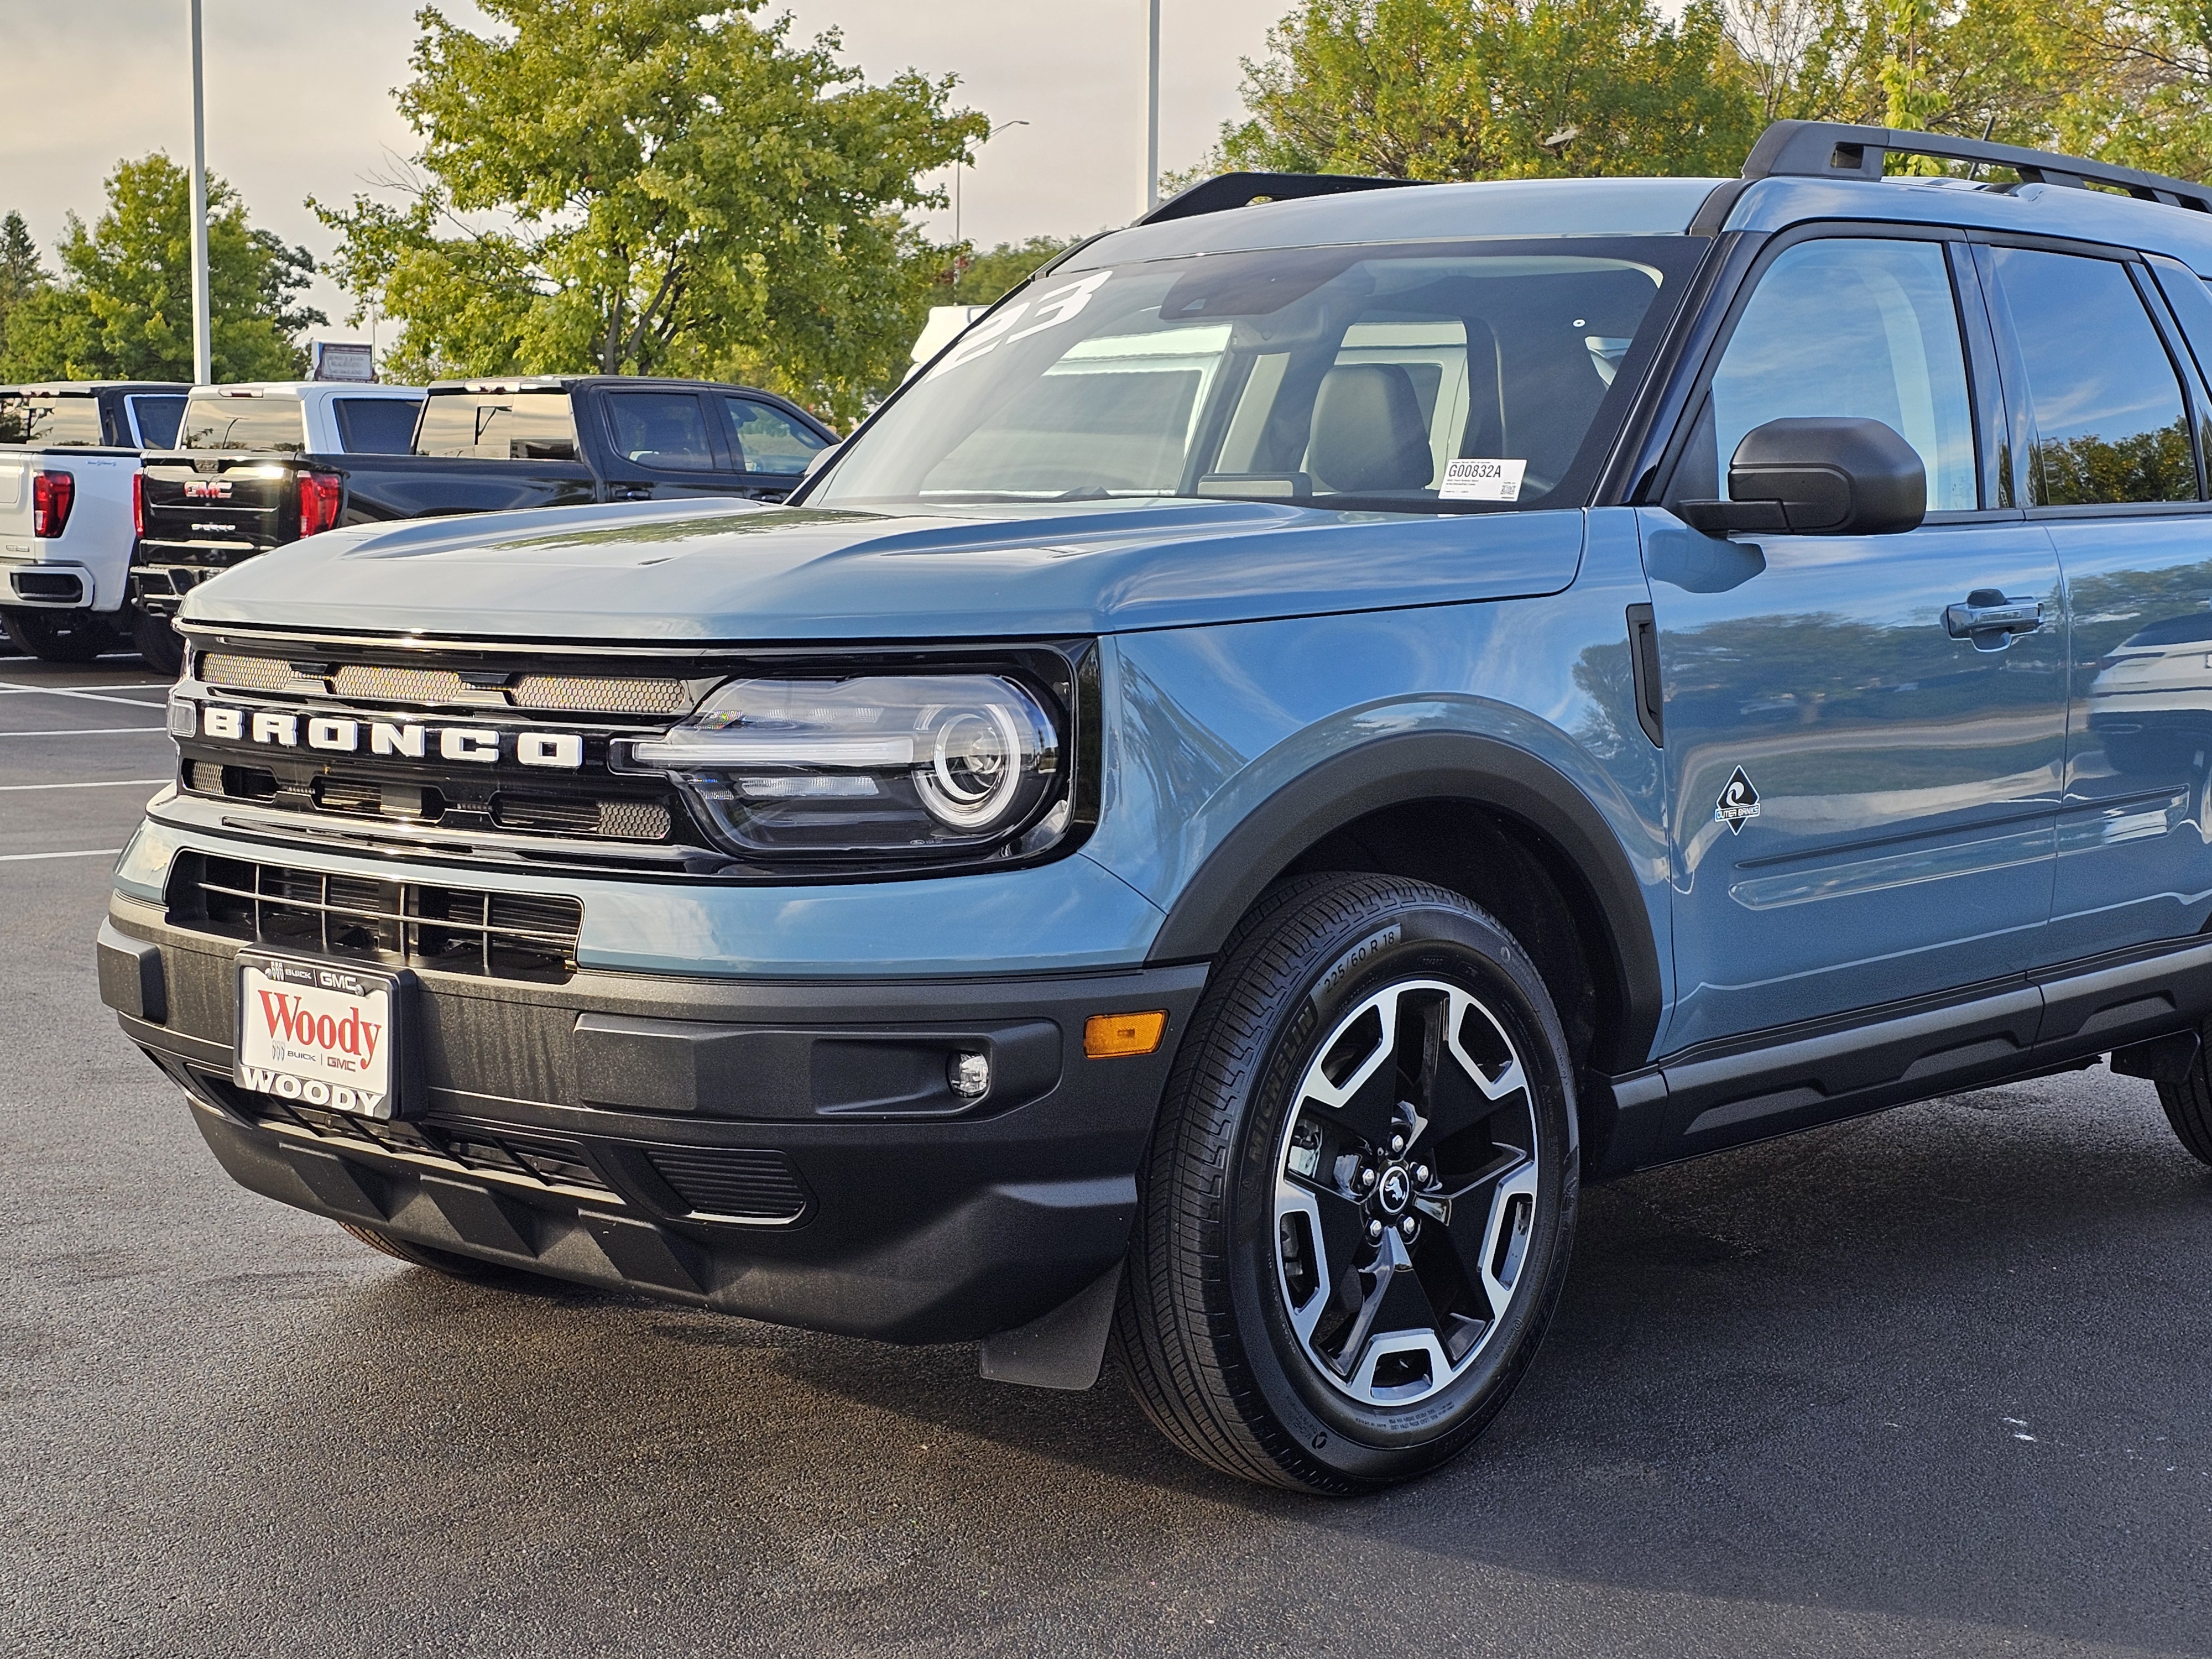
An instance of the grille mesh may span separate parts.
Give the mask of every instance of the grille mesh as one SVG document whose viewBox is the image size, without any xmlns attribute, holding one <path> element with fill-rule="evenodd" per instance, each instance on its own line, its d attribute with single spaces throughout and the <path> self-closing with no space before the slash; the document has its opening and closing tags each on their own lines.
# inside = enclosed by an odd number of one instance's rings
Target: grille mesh
<svg viewBox="0 0 2212 1659">
<path fill-rule="evenodd" d="M 331 689 L 339 697 L 369 702 L 402 703 L 444 703 L 487 701 L 487 693 L 468 691 L 457 672 L 371 665 L 343 665 L 331 678 Z M 489 698 L 498 700 L 495 691 Z"/>
<path fill-rule="evenodd" d="M 172 923 L 277 948 L 302 950 L 391 965 L 413 965 L 459 974 L 550 983 L 563 983 L 573 975 L 583 908 L 579 900 L 562 896 L 483 892 L 441 885 L 337 875 L 186 853 L 178 855 L 167 899 Z"/>
<path fill-rule="evenodd" d="M 322 664 L 309 664 L 306 672 L 283 659 L 232 653 L 210 653 L 201 658 L 200 676 L 210 685 L 246 690 L 308 696 L 330 695 L 364 703 L 470 707 L 508 706 L 537 712 L 635 715 L 672 715 L 687 712 L 693 703 L 690 686 L 683 678 L 525 672 L 514 677 L 512 683 L 473 684 L 454 670 L 377 664 L 342 664 L 325 675 Z"/>
<path fill-rule="evenodd" d="M 320 680 L 300 675 L 288 661 L 278 659 L 228 653 L 210 653 L 201 658 L 200 677 L 210 684 L 266 691 L 289 690 L 314 691 L 321 689 Z"/>
<path fill-rule="evenodd" d="M 673 714 L 688 711 L 690 702 L 685 684 L 682 680 L 529 674 L 520 678 L 511 694 L 514 706 L 532 710 L 648 714 Z"/>
</svg>

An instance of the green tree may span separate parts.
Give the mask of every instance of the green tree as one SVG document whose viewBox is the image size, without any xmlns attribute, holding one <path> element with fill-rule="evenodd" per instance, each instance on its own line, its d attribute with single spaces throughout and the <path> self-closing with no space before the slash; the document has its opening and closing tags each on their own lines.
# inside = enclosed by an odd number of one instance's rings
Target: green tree
<svg viewBox="0 0 2212 1659">
<path fill-rule="evenodd" d="M 1678 21 L 1668 21 L 1648 0 L 1306 0 L 1269 33 L 1267 58 L 1245 63 L 1247 121 L 1226 125 L 1210 167 L 1340 172 L 1431 179 L 1610 173 L 1692 173 L 1734 170 L 1758 130 L 1757 96 L 1740 56 L 1728 43 L 1714 0 L 1691 0 Z"/>
<path fill-rule="evenodd" d="M 967 254 L 953 262 L 951 295 L 938 302 L 966 305 L 989 305 L 1026 279 L 1039 268 L 1074 244 L 1073 240 L 1037 235 L 1021 242 L 1003 242 L 984 252 Z"/>
<path fill-rule="evenodd" d="M 27 223 L 18 211 L 10 210 L 0 221 L 0 341 L 4 341 L 8 317 L 24 301 L 51 283 Z"/>
<path fill-rule="evenodd" d="M 107 210 L 90 228 L 70 214 L 58 249 L 62 279 L 31 293 L 9 312 L 0 375 L 9 380 L 108 378 L 189 380 L 193 371 L 189 174 L 160 152 L 119 164 L 106 182 Z M 285 379 L 304 371 L 304 355 L 294 337 L 327 319 L 296 299 L 312 278 L 313 256 L 250 224 L 246 206 L 228 184 L 210 174 L 208 223 L 213 367 L 218 380 Z"/>
<path fill-rule="evenodd" d="M 757 0 L 483 0 L 499 36 L 477 36 L 426 7 L 400 108 L 423 141 L 410 203 L 398 208 L 359 195 L 344 209 L 309 204 L 344 240 L 331 270 L 356 299 L 405 325 L 392 358 L 414 372 L 582 371 L 712 374 L 762 382 L 843 419 L 896 381 L 945 260 L 908 223 L 909 210 L 943 204 L 920 176 L 966 158 L 988 132 L 985 117 L 951 107 L 952 82 L 908 72 L 875 87 L 840 60 L 836 33 L 793 46 L 787 17 L 757 25 Z"/>
</svg>

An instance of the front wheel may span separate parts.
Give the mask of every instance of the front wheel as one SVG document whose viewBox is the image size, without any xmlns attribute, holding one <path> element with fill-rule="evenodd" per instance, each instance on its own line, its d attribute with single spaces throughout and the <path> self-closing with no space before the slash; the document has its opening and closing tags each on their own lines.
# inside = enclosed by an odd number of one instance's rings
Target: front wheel
<svg viewBox="0 0 2212 1659">
<path fill-rule="evenodd" d="M 43 661 L 63 664 L 88 664 L 118 643 L 106 619 L 88 610 L 41 609 L 10 607 L 0 611 L 0 620 L 9 638 L 23 652 Z"/>
<path fill-rule="evenodd" d="M 1524 951 L 1495 920 L 1459 895 L 1420 883 L 1341 874 L 1290 882 L 1264 900 L 1232 939 L 1179 1053 L 1142 1179 L 1139 1212 L 1115 1329 L 1120 1360 L 1149 1417 L 1180 1449 L 1227 1474 L 1332 1495 L 1370 1490 L 1431 1471 L 1463 1450 L 1497 1413 L 1529 1363 L 1565 1281 L 1577 1194 L 1569 1054 L 1552 1000 Z"/>
</svg>

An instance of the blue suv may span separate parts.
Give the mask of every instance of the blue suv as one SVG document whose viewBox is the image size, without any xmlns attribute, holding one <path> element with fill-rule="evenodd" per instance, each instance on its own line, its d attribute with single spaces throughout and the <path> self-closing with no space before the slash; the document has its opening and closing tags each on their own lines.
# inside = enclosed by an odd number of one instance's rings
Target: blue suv
<svg viewBox="0 0 2212 1659">
<path fill-rule="evenodd" d="M 1539 180 L 1413 187 L 1377 179 L 1232 174 L 1060 257 L 930 362 L 782 507 L 672 502 L 358 528 L 291 546 L 193 590 L 170 716 L 180 765 L 121 858 L 98 949 L 102 990 L 234 1178 L 410 1261 L 459 1273 L 518 1269 L 898 1343 L 976 1342 L 987 1376 L 1086 1388 L 1109 1352 L 1166 1437 L 1218 1470 L 1316 1492 L 1356 1492 L 1431 1469 L 1471 1443 L 1526 1370 L 1562 1288 L 1580 1184 L 1936 1094 L 2096 1064 L 2153 1079 L 2187 1148 L 2212 1160 L 2212 1087 L 2198 1035 L 2212 1006 L 2212 192 L 2098 163 L 1921 134 L 1785 122 L 1764 136 L 1739 179 Z M 1899 157 L 1953 162 L 1953 177 L 1892 173 Z"/>
</svg>

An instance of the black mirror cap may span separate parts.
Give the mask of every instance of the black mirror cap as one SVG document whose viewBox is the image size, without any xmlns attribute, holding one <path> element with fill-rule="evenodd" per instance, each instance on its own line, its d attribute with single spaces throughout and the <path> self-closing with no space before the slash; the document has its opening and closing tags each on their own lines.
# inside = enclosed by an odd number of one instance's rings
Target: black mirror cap
<svg viewBox="0 0 2212 1659">
<path fill-rule="evenodd" d="M 1926 514 L 1926 475 L 1917 452 L 1887 423 L 1864 417 L 1787 417 L 1764 423 L 1744 435 L 1730 463 L 1729 486 L 1732 501 L 1681 502 L 1680 515 L 1698 529 L 1719 534 L 1740 531 L 1773 533 L 1854 535 L 1899 533 L 1919 526 Z"/>
</svg>

